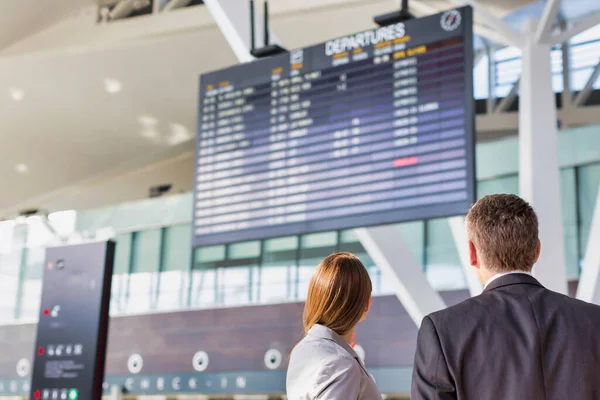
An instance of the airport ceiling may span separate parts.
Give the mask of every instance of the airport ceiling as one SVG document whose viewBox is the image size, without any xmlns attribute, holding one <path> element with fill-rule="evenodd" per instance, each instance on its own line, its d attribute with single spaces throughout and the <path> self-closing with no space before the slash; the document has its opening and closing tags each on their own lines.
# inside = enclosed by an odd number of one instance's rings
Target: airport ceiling
<svg viewBox="0 0 600 400">
<path fill-rule="evenodd" d="M 195 6 L 149 16 L 131 18 L 104 24 L 97 24 L 97 0 L 5 0 L 0 2 L 0 180 L 0 218 L 12 218 L 24 209 L 37 208 L 50 211 L 96 207 L 148 197 L 148 187 L 170 182 L 175 192 L 192 190 L 198 74 L 237 63 L 235 57 L 204 6 Z M 395 10 L 399 0 L 271 0 L 272 29 L 287 49 L 307 46 L 324 40 L 373 27 L 372 16 Z M 494 13 L 517 26 L 524 18 L 540 15 L 545 1 L 507 0 L 479 0 Z M 574 19 L 600 8 L 598 0 L 563 0 L 561 17 Z M 454 7 L 449 0 L 411 0 L 432 9 L 444 10 Z"/>
</svg>

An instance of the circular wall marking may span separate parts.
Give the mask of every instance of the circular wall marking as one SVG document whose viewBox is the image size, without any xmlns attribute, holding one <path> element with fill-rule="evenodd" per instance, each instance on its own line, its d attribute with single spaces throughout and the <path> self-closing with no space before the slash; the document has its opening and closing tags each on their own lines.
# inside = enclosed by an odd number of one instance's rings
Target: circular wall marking
<svg viewBox="0 0 600 400">
<path fill-rule="evenodd" d="M 265 353 L 264 357 L 264 361 L 267 368 L 272 370 L 276 369 L 280 367 L 283 359 L 283 357 L 280 351 L 276 349 L 270 349 Z"/>
<path fill-rule="evenodd" d="M 30 371 L 30 363 L 28 359 L 22 358 L 17 362 L 16 367 L 16 371 L 19 377 L 25 377 L 29 375 Z"/>
<path fill-rule="evenodd" d="M 192 366 L 196 371 L 201 372 L 205 371 L 208 367 L 210 360 L 210 359 L 207 353 L 203 351 L 199 351 L 194 354 L 192 362 Z"/>
<path fill-rule="evenodd" d="M 357 344 L 354 347 L 354 349 L 356 353 L 359 357 L 363 364 L 365 363 L 365 356 L 366 356 L 364 348 L 361 345 Z"/>
<path fill-rule="evenodd" d="M 130 373 L 135 374 L 140 373 L 143 367 L 143 359 L 141 355 L 137 354 L 132 354 L 129 358 L 127 364 L 128 369 Z"/>
</svg>

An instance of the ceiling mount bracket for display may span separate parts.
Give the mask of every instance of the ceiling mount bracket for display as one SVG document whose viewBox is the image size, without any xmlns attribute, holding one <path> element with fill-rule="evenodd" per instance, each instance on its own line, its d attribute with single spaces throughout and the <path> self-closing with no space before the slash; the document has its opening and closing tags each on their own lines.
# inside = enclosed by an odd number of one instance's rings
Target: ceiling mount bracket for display
<svg viewBox="0 0 600 400">
<path fill-rule="evenodd" d="M 257 58 L 264 58 L 287 52 L 287 50 L 276 44 L 270 44 L 269 23 L 268 1 L 264 0 L 264 46 L 259 48 L 255 48 L 255 17 L 254 0 L 249 0 L 250 12 L 250 20 L 251 48 L 250 53 Z"/>
<path fill-rule="evenodd" d="M 401 0 L 401 6 L 400 10 L 384 14 L 379 15 L 374 17 L 374 21 L 377 25 L 381 26 L 385 26 L 409 20 L 414 19 L 414 17 L 409 11 L 409 5 L 408 7 L 409 0 Z"/>
</svg>

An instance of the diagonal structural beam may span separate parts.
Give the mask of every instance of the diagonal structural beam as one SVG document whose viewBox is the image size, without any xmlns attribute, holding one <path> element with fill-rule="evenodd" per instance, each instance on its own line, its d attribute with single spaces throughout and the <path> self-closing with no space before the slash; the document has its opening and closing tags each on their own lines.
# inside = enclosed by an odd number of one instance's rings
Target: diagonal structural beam
<svg viewBox="0 0 600 400">
<path fill-rule="evenodd" d="M 537 43 L 546 43 L 550 40 L 552 32 L 553 27 L 561 4 L 561 0 L 548 0 L 545 7 L 535 33 L 535 39 Z"/>
<path fill-rule="evenodd" d="M 520 77 L 514 84 L 511 90 L 507 96 L 501 100 L 494 111 L 494 113 L 499 113 L 506 112 L 512 105 L 515 102 L 519 92 L 520 84 Z"/>
<path fill-rule="evenodd" d="M 514 30 L 505 22 L 495 15 L 489 10 L 475 0 L 448 0 L 457 6 L 470 5 L 474 10 L 479 19 L 484 23 L 491 28 L 502 38 L 504 38 L 507 43 L 518 48 L 522 48 L 524 44 L 519 34 Z"/>
<path fill-rule="evenodd" d="M 590 229 L 587 247 L 584 259 L 583 259 L 581 275 L 579 281 L 576 297 L 581 300 L 598 304 L 600 304 L 600 246 L 597 244 L 600 243 L 600 186 L 599 188 L 595 208 Z"/>
<path fill-rule="evenodd" d="M 600 12 L 596 12 L 581 19 L 577 22 L 569 29 L 565 31 L 555 35 L 552 38 L 551 44 L 559 44 L 565 42 L 569 40 L 578 34 L 599 24 L 600 24 Z"/>
<path fill-rule="evenodd" d="M 368 228 L 361 228 L 354 230 L 361 243 L 371 258 L 384 274 L 385 278 L 390 280 L 394 286 L 396 295 L 418 328 L 423 318 L 428 314 L 445 308 L 446 304 L 438 293 L 429 284 L 421 267 L 414 257 L 409 247 L 402 238 L 397 226 L 391 225 Z"/>
<path fill-rule="evenodd" d="M 577 95 L 574 100 L 574 106 L 582 106 L 586 103 L 590 96 L 593 90 L 596 81 L 600 75 L 600 62 L 599 62 L 592 73 L 585 86 Z"/>
<path fill-rule="evenodd" d="M 250 9 L 248 1 L 232 0 L 204 0 L 204 4 L 208 9 L 231 48 L 239 62 L 243 63 L 252 61 L 255 59 L 250 52 Z M 261 30 L 257 29 L 258 33 Z"/>
<path fill-rule="evenodd" d="M 470 265 L 468 245 L 468 239 L 465 227 L 465 219 L 461 216 L 448 218 L 448 222 L 453 236 L 454 241 L 458 251 L 470 294 L 472 297 L 481 294 L 483 287 L 477 276 L 474 268 Z"/>
</svg>

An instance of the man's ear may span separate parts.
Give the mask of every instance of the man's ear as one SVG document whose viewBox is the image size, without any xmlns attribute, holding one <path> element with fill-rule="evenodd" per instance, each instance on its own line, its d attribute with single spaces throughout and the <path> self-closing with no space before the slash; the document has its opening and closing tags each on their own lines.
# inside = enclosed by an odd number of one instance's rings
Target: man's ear
<svg viewBox="0 0 600 400">
<path fill-rule="evenodd" d="M 538 240 L 536 252 L 535 262 L 533 263 L 537 263 L 538 260 L 540 256 L 541 252 L 541 242 L 542 241 Z"/>
<path fill-rule="evenodd" d="M 470 265 L 478 269 L 480 268 L 480 265 L 478 257 L 477 250 L 474 244 L 471 240 L 468 241 L 469 253 L 469 259 Z"/>
</svg>

